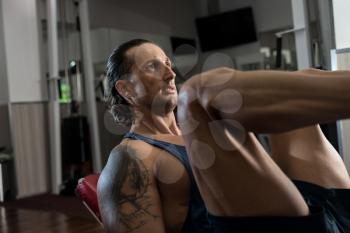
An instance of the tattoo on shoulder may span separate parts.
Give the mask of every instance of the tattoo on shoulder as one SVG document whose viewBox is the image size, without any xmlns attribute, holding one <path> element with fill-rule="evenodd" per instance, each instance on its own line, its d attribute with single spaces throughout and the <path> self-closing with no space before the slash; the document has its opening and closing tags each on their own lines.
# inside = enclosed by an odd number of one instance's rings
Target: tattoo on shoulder
<svg viewBox="0 0 350 233">
<path fill-rule="evenodd" d="M 150 184 L 149 172 L 143 161 L 135 157 L 127 155 L 121 155 L 120 162 L 118 168 L 118 177 L 116 177 L 115 196 L 117 205 L 119 222 L 124 226 L 127 232 L 131 232 L 143 226 L 149 221 L 159 217 L 154 213 L 152 213 L 151 208 L 153 204 L 147 194 Z"/>
</svg>

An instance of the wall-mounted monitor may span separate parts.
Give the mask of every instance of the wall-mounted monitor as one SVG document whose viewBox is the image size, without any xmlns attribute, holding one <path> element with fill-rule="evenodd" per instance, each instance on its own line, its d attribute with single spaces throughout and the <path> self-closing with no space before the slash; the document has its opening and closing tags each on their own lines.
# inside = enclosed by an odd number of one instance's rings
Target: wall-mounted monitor
<svg viewBox="0 0 350 233">
<path fill-rule="evenodd" d="M 206 17 L 198 18 L 196 20 L 196 25 L 202 51 L 207 51 L 231 47 L 257 41 L 257 37 L 253 11 L 251 7 L 247 7 L 219 14 Z"/>
</svg>

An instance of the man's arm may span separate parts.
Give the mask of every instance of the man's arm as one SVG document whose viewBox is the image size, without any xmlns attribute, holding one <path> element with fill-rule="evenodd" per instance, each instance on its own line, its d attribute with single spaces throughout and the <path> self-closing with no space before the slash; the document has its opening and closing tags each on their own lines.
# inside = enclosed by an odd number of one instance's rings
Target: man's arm
<svg viewBox="0 0 350 233">
<path fill-rule="evenodd" d="M 200 103 L 213 119 L 232 119 L 241 123 L 246 131 L 250 131 L 258 133 L 269 133 L 282 132 L 319 123 L 328 122 L 350 117 L 350 108 L 348 107 L 350 102 L 350 71 L 342 71 L 332 72 L 312 70 L 295 72 L 275 71 L 253 71 L 245 72 L 224 68 L 220 68 L 208 72 L 197 75 L 185 83 L 180 94 L 180 104 L 188 98 L 197 99 Z M 196 97 L 189 97 L 191 92 L 195 93 Z"/>
<path fill-rule="evenodd" d="M 108 233 L 123 233 L 127 232 L 140 233 L 146 233 L 150 232 L 159 233 L 165 233 L 164 226 L 159 195 L 152 170 L 152 162 L 141 160 L 133 150 L 124 146 L 118 146 L 110 154 L 107 164 L 103 170 L 99 179 L 97 189 L 99 204 L 103 223 Z"/>
</svg>

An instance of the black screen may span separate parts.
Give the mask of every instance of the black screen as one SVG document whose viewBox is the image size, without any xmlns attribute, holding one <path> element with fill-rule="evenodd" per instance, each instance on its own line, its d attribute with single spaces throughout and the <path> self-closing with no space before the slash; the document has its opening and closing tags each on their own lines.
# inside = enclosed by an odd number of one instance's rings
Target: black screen
<svg viewBox="0 0 350 233">
<path fill-rule="evenodd" d="M 196 25 L 202 51 L 206 51 L 230 47 L 247 43 L 253 42 L 257 40 L 256 32 L 252 8 L 248 7 L 220 14 L 207 17 L 201 18 L 196 19 Z"/>
</svg>

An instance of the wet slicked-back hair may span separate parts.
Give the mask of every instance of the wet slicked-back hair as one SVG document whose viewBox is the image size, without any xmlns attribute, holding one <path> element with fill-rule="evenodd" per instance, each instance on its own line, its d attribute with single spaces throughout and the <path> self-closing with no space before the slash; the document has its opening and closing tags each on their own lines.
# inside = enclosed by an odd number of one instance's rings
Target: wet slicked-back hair
<svg viewBox="0 0 350 233">
<path fill-rule="evenodd" d="M 140 46 L 145 43 L 150 43 L 155 44 L 152 42 L 147 40 L 141 39 L 133 39 L 122 44 L 114 50 L 109 57 L 107 63 L 106 73 L 105 88 L 105 101 L 111 109 L 117 104 L 128 105 L 127 101 L 119 94 L 115 87 L 116 81 L 123 79 L 131 73 L 131 69 L 133 62 L 127 55 L 128 50 L 134 47 Z M 115 115 L 113 111 L 112 111 L 113 115 Z"/>
</svg>

